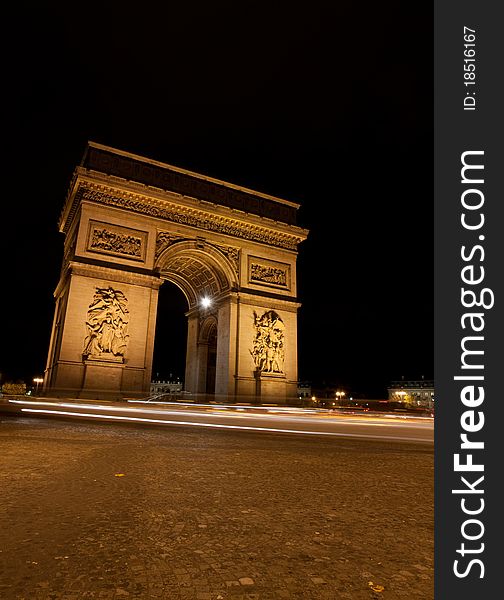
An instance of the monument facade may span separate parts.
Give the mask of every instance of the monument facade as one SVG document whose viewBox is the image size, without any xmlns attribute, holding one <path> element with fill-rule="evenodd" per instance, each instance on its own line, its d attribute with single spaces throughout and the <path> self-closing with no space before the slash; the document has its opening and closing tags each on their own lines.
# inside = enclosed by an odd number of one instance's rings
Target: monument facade
<svg viewBox="0 0 504 600">
<path fill-rule="evenodd" d="M 158 290 L 165 280 L 180 287 L 188 302 L 185 390 L 197 394 L 212 394 L 225 401 L 247 398 L 283 402 L 297 395 L 297 316 L 296 261 L 298 246 L 307 236 L 308 231 L 296 225 L 297 204 L 105 146 L 89 142 L 81 163 L 75 170 L 59 223 L 60 230 L 65 236 L 63 266 L 55 293 L 56 307 L 44 384 L 45 395 L 64 397 L 103 398 L 143 397 L 149 394 L 156 323 Z"/>
</svg>

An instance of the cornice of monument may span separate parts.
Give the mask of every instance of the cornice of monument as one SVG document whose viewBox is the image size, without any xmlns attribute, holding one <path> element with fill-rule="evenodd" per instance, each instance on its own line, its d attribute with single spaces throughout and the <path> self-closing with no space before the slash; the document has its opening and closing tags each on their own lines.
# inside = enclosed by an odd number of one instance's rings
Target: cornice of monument
<svg viewBox="0 0 504 600">
<path fill-rule="evenodd" d="M 60 220 L 60 231 L 67 232 L 82 201 L 86 201 L 111 206 L 167 221 L 249 240 L 297 252 L 297 245 L 308 237 L 308 230 L 247 212 L 128 180 L 78 167 L 74 174 Z M 246 215 L 246 222 L 239 218 Z"/>
<path fill-rule="evenodd" d="M 261 296 L 261 299 L 268 304 L 268 307 L 279 310 L 285 310 L 289 312 L 296 312 L 302 305 L 297 298 L 293 298 L 288 296 L 282 297 L 278 295 L 273 294 Z M 237 298 L 241 302 L 239 303 L 253 306 L 257 306 L 257 296 L 253 293 L 241 290 L 236 293 Z"/>
<path fill-rule="evenodd" d="M 70 261 L 68 267 L 68 271 L 75 275 L 79 275 L 87 277 L 98 278 L 129 284 L 142 286 L 157 289 L 162 285 L 163 281 L 160 277 L 144 274 L 135 273 L 111 267 L 92 265 L 77 261 Z"/>
</svg>

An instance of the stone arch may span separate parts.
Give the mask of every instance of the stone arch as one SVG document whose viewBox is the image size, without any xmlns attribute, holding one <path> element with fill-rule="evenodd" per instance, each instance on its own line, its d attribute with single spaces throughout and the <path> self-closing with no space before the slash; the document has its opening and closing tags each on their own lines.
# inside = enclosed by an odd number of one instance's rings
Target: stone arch
<svg viewBox="0 0 504 600">
<path fill-rule="evenodd" d="M 188 303 L 188 327 L 185 390 L 196 394 L 207 390 L 208 357 L 203 356 L 211 341 L 215 341 L 216 366 L 215 393 L 224 400 L 258 396 L 281 402 L 297 396 L 297 309 L 296 259 L 298 246 L 309 233 L 295 224 L 298 204 L 123 151 L 89 142 L 84 156 L 72 178 L 59 223 L 60 231 L 66 235 L 60 279 L 55 291 L 56 307 L 44 381 L 44 394 L 67 397 L 116 398 L 147 396 L 150 389 L 159 289 L 165 280 L 181 289 Z M 285 327 L 281 365 L 256 360 L 263 347 L 257 343 L 254 315 L 263 315 L 275 310 Z M 115 300 L 125 308 L 118 319 Z M 200 302 L 205 296 L 214 302 L 209 307 Z"/>
<path fill-rule="evenodd" d="M 237 286 L 237 275 L 230 261 L 221 251 L 210 244 L 206 244 L 193 240 L 186 240 L 173 243 L 173 244 L 160 253 L 155 266 L 162 278 L 176 284 L 183 292 L 186 297 L 190 310 L 198 306 L 198 301 L 204 296 L 216 298 Z"/>
<path fill-rule="evenodd" d="M 173 242 L 158 255 L 155 266 L 162 279 L 172 282 L 182 290 L 188 302 L 188 333 L 186 355 L 185 388 L 191 393 L 204 395 L 215 394 L 217 365 L 217 348 L 219 333 L 225 326 L 222 322 L 219 327 L 219 304 L 237 285 L 237 274 L 232 263 L 218 247 L 198 239 L 185 239 Z M 212 307 L 204 309 L 201 304 L 203 298 L 211 299 Z M 218 387 L 222 388 L 222 382 L 217 382 Z"/>
<path fill-rule="evenodd" d="M 203 318 L 200 325 L 199 338 L 199 343 L 208 343 L 213 336 L 216 335 L 218 321 L 215 315 L 210 315 Z"/>
</svg>

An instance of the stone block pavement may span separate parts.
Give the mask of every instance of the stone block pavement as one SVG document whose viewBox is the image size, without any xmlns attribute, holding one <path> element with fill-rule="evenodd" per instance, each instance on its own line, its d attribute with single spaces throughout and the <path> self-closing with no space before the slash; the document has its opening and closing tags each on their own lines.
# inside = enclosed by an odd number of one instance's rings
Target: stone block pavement
<svg viewBox="0 0 504 600">
<path fill-rule="evenodd" d="M 186 428 L 81 423 L 0 416 L 0 484 L 2 504 L 0 535 L 0 600 L 160 599 L 185 600 L 429 600 L 433 599 L 433 449 L 429 446 L 259 433 L 193 430 Z"/>
</svg>

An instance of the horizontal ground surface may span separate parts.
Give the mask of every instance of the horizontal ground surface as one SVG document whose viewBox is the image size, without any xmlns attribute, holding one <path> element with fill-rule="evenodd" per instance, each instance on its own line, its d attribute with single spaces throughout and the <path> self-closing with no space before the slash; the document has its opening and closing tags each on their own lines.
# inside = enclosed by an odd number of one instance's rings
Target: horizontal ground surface
<svg viewBox="0 0 504 600">
<path fill-rule="evenodd" d="M 0 484 L 2 503 L 0 537 L 0 599 L 57 600 L 136 598 L 227 600 L 325 599 L 329 600 L 404 599 L 432 600 L 433 592 L 433 446 L 261 433 L 250 433 L 67 422 L 2 416 L 0 428 Z"/>
</svg>

